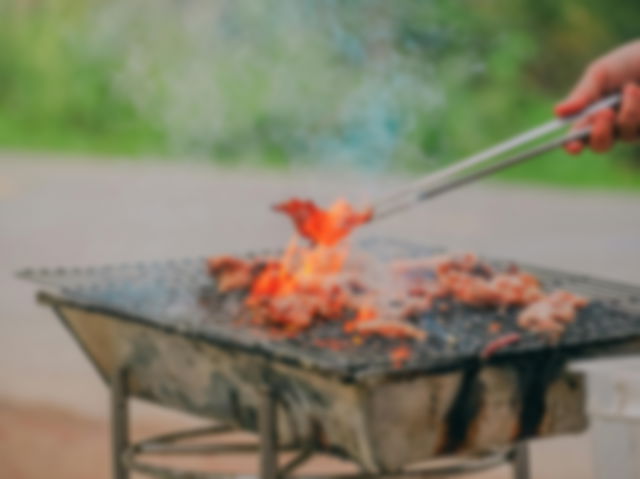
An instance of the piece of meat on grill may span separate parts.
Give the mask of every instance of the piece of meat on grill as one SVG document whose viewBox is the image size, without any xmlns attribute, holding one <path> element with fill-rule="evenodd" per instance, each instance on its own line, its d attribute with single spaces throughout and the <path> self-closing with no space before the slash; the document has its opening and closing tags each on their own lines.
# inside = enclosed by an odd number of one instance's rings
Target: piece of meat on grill
<svg viewBox="0 0 640 479">
<path fill-rule="evenodd" d="M 513 266 L 503 271 L 496 271 L 472 253 L 445 255 L 415 260 L 396 261 L 392 266 L 395 288 L 386 300 L 380 296 L 379 284 L 371 283 L 366 270 L 341 270 L 343 258 L 339 253 L 337 267 L 325 267 L 333 248 L 317 245 L 291 251 L 300 255 L 287 254 L 283 259 L 243 260 L 226 256 L 209 259 L 208 266 L 210 273 L 217 279 L 219 292 L 241 289 L 250 291 L 245 303 L 252 312 L 252 322 L 278 334 L 293 335 L 313 326 L 318 322 L 348 317 L 350 311 L 355 311 L 357 315 L 343 324 L 343 332 L 354 337 L 379 336 L 394 339 L 426 340 L 427 332 L 413 325 L 409 320 L 438 307 L 436 314 L 447 315 L 447 310 L 454 301 L 475 307 L 504 309 L 513 306 L 523 307 L 517 319 L 519 327 L 557 340 L 587 301 L 583 298 L 565 291 L 556 291 L 545 295 L 537 278 Z M 318 210 L 312 203 L 293 199 L 289 206 L 304 216 Z M 488 347 L 487 355 L 506 344 L 503 339 Z M 507 342 L 516 340 L 512 334 Z M 306 266 L 314 266 L 310 273 Z"/>
<path fill-rule="evenodd" d="M 546 334 L 553 339 L 557 339 L 564 331 L 567 325 L 575 319 L 577 312 L 587 304 L 587 300 L 585 298 L 563 290 L 558 290 L 533 302 L 521 311 L 518 317 L 518 325 L 524 329 L 534 332 Z"/>
<path fill-rule="evenodd" d="M 358 321 L 346 324 L 353 325 L 353 327 L 348 329 L 353 332 L 358 333 L 364 336 L 371 335 L 376 335 L 391 338 L 399 338 L 414 339 L 419 341 L 423 341 L 427 339 L 427 332 L 414 326 L 410 323 L 397 320 L 379 319 L 374 319 L 366 321 Z"/>
<path fill-rule="evenodd" d="M 334 246 L 349 235 L 355 228 L 371 220 L 374 211 L 370 207 L 360 211 L 355 210 L 350 204 L 343 200 L 339 200 L 327 209 L 320 209 L 313 201 L 295 198 L 274 206 L 275 210 L 287 214 L 292 220 L 299 234 L 316 244 L 327 246 Z"/>
<path fill-rule="evenodd" d="M 497 338 L 492 340 L 484 346 L 480 354 L 481 358 L 487 359 L 494 355 L 494 354 L 510 345 L 517 343 L 521 340 L 521 336 L 519 333 L 515 333 L 507 333 Z"/>
<path fill-rule="evenodd" d="M 396 274 L 405 275 L 418 274 L 416 275 L 427 274 L 431 272 L 445 273 L 453 270 L 470 272 L 478 265 L 478 256 L 472 253 L 455 253 L 453 254 L 442 254 L 421 258 L 416 258 L 397 260 L 391 264 L 391 269 Z"/>
<path fill-rule="evenodd" d="M 256 273 L 264 263 L 240 259 L 236 257 L 228 256 L 220 256 L 207 259 L 207 267 L 209 274 L 217 279 L 218 283 L 217 287 L 220 292 L 227 292 L 238 289 L 248 289 L 252 284 Z"/>
<path fill-rule="evenodd" d="M 441 280 L 448 288 L 453 297 L 464 303 L 479 306 L 496 306 L 525 305 L 542 297 L 543 293 L 536 278 L 526 273 L 499 273 L 490 278 L 466 273 L 458 273 L 452 272 L 442 276 Z"/>
<path fill-rule="evenodd" d="M 442 255 L 424 259 L 399 261 L 392 266 L 394 272 L 408 278 L 410 282 L 410 291 L 419 293 L 421 290 L 426 295 L 434 297 L 450 296 L 461 302 L 474 306 L 496 306 L 525 305 L 540 298 L 543 294 L 538 281 L 534 276 L 515 269 L 505 272 L 497 273 L 488 265 L 479 260 L 475 254 L 471 253 Z M 424 290 L 424 275 L 435 275 L 439 289 L 431 288 Z"/>
<path fill-rule="evenodd" d="M 272 326 L 285 330 L 291 333 L 297 333 L 307 328 L 311 325 L 320 305 L 318 301 L 314 301 L 313 298 L 306 298 L 302 301 L 295 297 L 290 296 L 286 297 L 269 298 L 269 300 L 253 306 L 254 313 L 253 318 L 254 324 Z"/>
</svg>

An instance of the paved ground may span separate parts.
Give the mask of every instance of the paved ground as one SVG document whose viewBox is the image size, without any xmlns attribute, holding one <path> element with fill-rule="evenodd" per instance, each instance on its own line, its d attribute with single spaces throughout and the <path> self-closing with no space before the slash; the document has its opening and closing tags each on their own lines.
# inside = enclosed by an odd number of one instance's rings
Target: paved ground
<svg viewBox="0 0 640 479">
<path fill-rule="evenodd" d="M 289 231 L 284 219 L 268 213 L 267 205 L 292 195 L 310 196 L 325 201 L 346 193 L 350 198 L 365 199 L 398 183 L 401 179 L 383 180 L 336 173 L 301 172 L 287 175 L 250 171 L 226 171 L 201 164 L 103 162 L 98 163 L 26 158 L 8 154 L 0 159 L 0 407 L 0 477 L 40 478 L 44 466 L 49 478 L 107 478 L 106 458 L 105 391 L 82 356 L 50 313 L 34 305 L 32 286 L 15 280 L 12 273 L 25 266 L 81 265 L 245 251 L 284 244 Z M 540 189 L 485 186 L 470 188 L 369 228 L 360 234 L 391 236 L 463 249 L 632 282 L 640 284 L 640 197 L 619 194 L 571 193 Z M 591 478 L 587 436 L 541 442 L 534 447 L 534 478 Z M 140 407 L 141 431 L 176 422 L 147 407 Z M 506 470 L 481 477 L 507 478 Z"/>
</svg>

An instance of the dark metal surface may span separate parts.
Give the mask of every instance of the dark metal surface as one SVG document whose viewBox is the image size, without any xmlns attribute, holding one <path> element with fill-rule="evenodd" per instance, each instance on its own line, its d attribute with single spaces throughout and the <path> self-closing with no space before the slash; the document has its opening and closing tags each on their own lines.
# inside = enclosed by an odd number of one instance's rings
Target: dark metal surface
<svg viewBox="0 0 640 479">
<path fill-rule="evenodd" d="M 546 289 L 563 288 L 592 298 L 591 303 L 579 313 L 577 320 L 570 325 L 558 344 L 552 345 L 543 337 L 522 331 L 516 326 L 517 309 L 512 308 L 499 315 L 492 309 L 474 308 L 451 302 L 447 312 L 430 312 L 416 319 L 416 324 L 430 332 L 427 342 L 412 344 L 413 356 L 400 371 L 392 366 L 388 353 L 399 341 L 372 338 L 359 345 L 346 342 L 341 350 L 337 351 L 315 346 L 317 339 L 344 338 L 340 321 L 326 322 L 312 328 L 293 339 L 274 339 L 264 331 L 237 322 L 238 310 L 242 297 L 237 293 L 218 295 L 214 281 L 206 274 L 204 258 L 174 261 L 80 269 L 32 270 L 21 273 L 24 278 L 59 289 L 59 295 L 70 303 L 119 315 L 124 319 L 140 322 L 233 349 L 247 350 L 293 364 L 302 364 L 351 378 L 377 373 L 433 372 L 471 366 L 480 361 L 479 354 L 487 343 L 498 335 L 489 333 L 488 326 L 491 321 L 499 320 L 503 326 L 500 334 L 517 331 L 523 334 L 523 340 L 497 353 L 491 361 L 512 360 L 527 354 L 558 353 L 570 357 L 594 353 L 593 347 L 610 345 L 640 337 L 640 288 L 592 279 L 588 277 L 524 266 L 528 270 L 538 275 Z M 363 243 L 365 248 L 382 259 L 393 259 L 429 256 L 435 249 L 395 241 L 371 240 Z M 505 261 L 493 261 L 500 266 Z"/>
</svg>

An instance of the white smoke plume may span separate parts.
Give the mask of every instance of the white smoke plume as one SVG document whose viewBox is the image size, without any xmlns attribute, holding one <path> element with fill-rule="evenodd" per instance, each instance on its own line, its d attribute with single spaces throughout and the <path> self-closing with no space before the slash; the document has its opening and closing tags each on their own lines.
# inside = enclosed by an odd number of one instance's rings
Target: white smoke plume
<svg viewBox="0 0 640 479">
<path fill-rule="evenodd" d="M 314 162 L 361 167 L 375 172 L 387 169 L 390 164 L 427 163 L 418 141 L 426 117 L 435 122 L 445 105 L 446 85 L 437 70 L 438 42 L 450 35 L 437 21 L 437 4 L 431 7 L 419 1 L 422 14 L 432 8 L 435 19 L 419 35 L 411 32 L 411 9 L 409 2 L 320 0 L 113 0 L 103 3 L 91 13 L 89 44 L 99 55 L 107 51 L 119 60 L 113 73 L 115 87 L 128 94 L 140 112 L 163 130 L 174 153 L 252 161 L 265 159 L 273 163 Z M 463 77 L 474 62 L 463 61 L 459 75 Z"/>
</svg>

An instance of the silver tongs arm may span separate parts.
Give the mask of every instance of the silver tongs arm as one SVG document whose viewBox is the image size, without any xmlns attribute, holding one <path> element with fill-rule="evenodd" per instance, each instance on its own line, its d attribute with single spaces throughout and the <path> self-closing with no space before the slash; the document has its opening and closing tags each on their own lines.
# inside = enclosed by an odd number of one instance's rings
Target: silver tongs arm
<svg viewBox="0 0 640 479">
<path fill-rule="evenodd" d="M 621 103 L 621 95 L 616 93 L 594 103 L 577 114 L 552 120 L 533 129 L 511 138 L 488 149 L 432 173 L 374 202 L 374 219 L 383 218 L 410 207 L 421 201 L 439 195 L 487 176 L 562 146 L 570 141 L 587 139 L 590 133 L 590 127 L 570 132 L 564 135 L 515 154 L 496 163 L 490 164 L 494 159 L 572 124 L 599 111 L 610 108 L 615 108 Z"/>
</svg>

